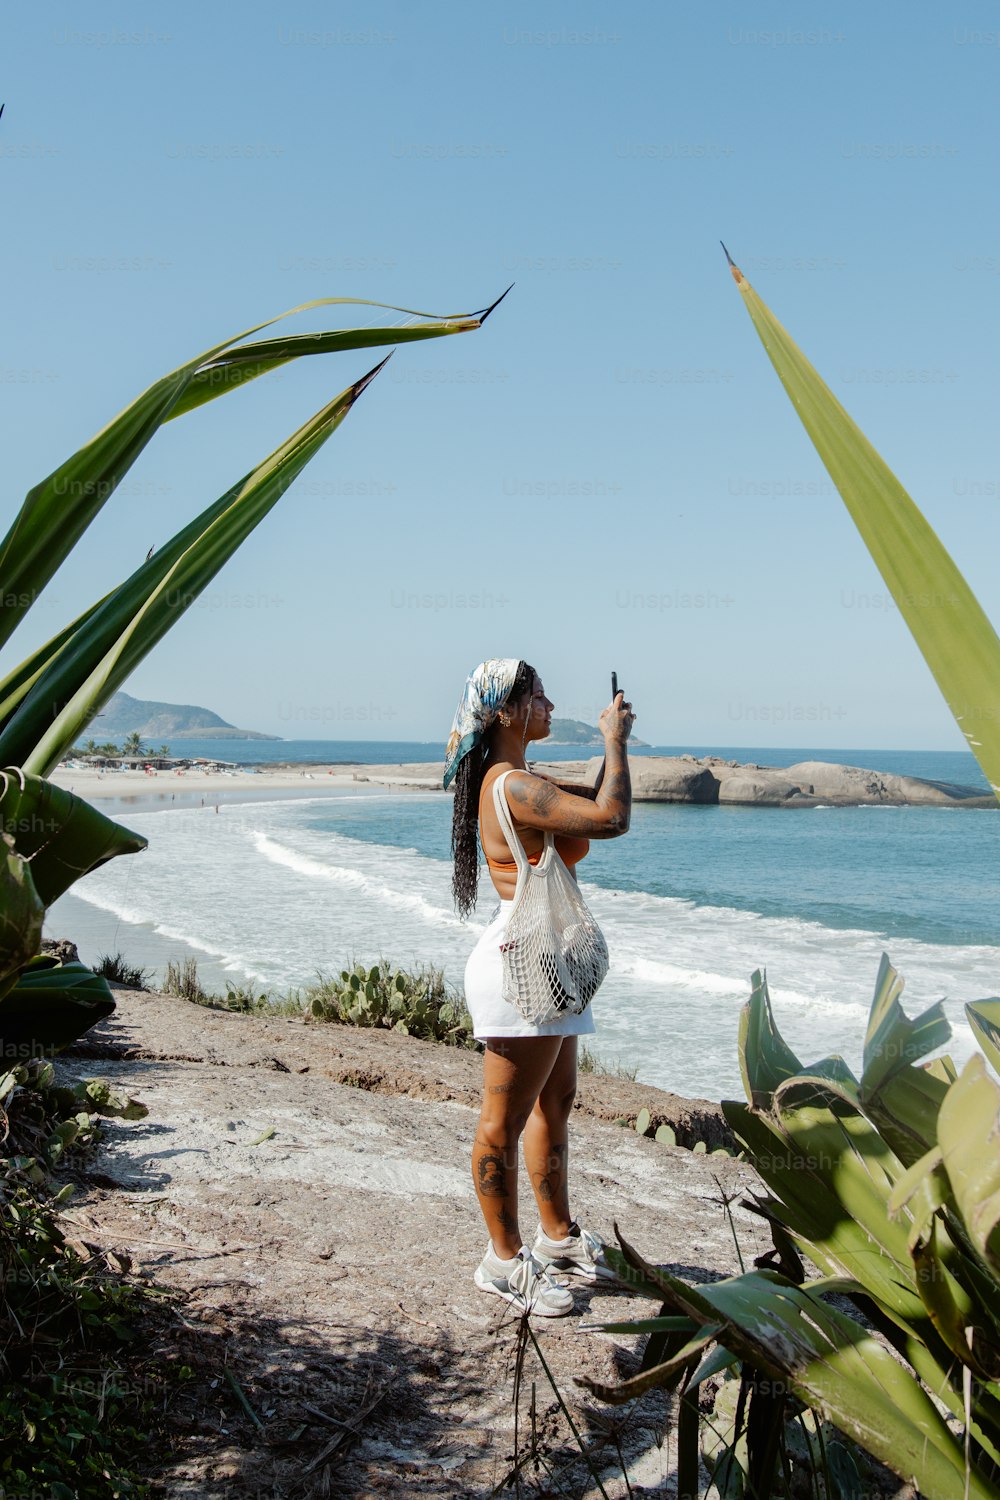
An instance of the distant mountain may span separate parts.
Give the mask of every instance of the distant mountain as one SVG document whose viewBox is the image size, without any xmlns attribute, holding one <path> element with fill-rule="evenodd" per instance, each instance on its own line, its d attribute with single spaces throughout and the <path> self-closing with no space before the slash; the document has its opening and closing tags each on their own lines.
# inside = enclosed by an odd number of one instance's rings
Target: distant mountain
<svg viewBox="0 0 1000 1500">
<path fill-rule="evenodd" d="M 100 742 L 117 741 L 133 733 L 140 733 L 146 742 L 167 742 L 188 738 L 219 738 L 249 740 L 277 740 L 281 737 L 235 727 L 213 712 L 202 707 L 136 699 L 119 691 L 109 701 L 102 712 L 88 727 L 87 736 Z"/>
<path fill-rule="evenodd" d="M 551 722 L 551 731 L 546 743 L 567 744 L 602 747 L 604 743 L 603 737 L 598 729 L 582 721 L 554 717 Z M 633 734 L 629 739 L 629 745 L 646 747 L 646 743 Z"/>
</svg>

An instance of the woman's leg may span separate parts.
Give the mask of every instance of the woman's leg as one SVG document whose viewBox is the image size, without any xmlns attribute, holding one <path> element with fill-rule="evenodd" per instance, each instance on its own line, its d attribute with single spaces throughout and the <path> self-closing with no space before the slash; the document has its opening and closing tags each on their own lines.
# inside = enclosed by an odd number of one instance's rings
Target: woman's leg
<svg viewBox="0 0 1000 1500">
<path fill-rule="evenodd" d="M 483 1101 L 473 1149 L 472 1164 L 474 1185 L 495 1252 L 504 1260 L 516 1255 L 522 1244 L 518 1220 L 518 1144 L 523 1129 L 560 1053 L 561 1039 L 557 1037 L 493 1038 L 485 1043 Z"/>
<path fill-rule="evenodd" d="M 524 1157 L 538 1207 L 542 1229 L 549 1238 L 559 1240 L 566 1236 L 572 1223 L 568 1199 L 568 1122 L 576 1091 L 577 1055 L 577 1039 L 576 1035 L 562 1038 L 559 1051 L 547 1078 L 534 1104 L 524 1130 Z"/>
</svg>

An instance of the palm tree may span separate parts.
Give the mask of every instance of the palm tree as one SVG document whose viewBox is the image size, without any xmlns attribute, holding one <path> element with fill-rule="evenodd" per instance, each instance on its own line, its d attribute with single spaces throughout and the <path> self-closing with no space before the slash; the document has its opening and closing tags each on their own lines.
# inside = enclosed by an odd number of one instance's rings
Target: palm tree
<svg viewBox="0 0 1000 1500">
<path fill-rule="evenodd" d="M 142 737 L 140 732 L 136 731 L 129 734 L 125 737 L 122 748 L 122 755 L 128 757 L 138 757 L 142 755 Z"/>
</svg>

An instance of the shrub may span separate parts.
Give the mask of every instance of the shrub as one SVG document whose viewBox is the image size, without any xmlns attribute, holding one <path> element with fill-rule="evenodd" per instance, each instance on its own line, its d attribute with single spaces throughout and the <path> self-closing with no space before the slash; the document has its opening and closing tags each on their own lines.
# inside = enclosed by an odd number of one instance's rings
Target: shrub
<svg viewBox="0 0 1000 1500">
<path fill-rule="evenodd" d="M 65 1238 L 54 1211 L 72 1189 L 69 1184 L 56 1191 L 50 1170 L 66 1163 L 66 1150 L 85 1151 L 97 1135 L 92 1113 L 144 1114 L 142 1105 L 114 1096 L 101 1081 L 57 1088 L 51 1064 L 35 1061 L 17 1066 L 0 1079 L 0 1115 L 5 1140 L 0 1165 L 0 1268 L 5 1290 L 0 1309 L 0 1493 L 10 1498 L 44 1496 L 57 1500 L 106 1500 L 107 1496 L 136 1497 L 147 1493 L 134 1468 L 147 1442 L 156 1399 L 164 1384 L 132 1349 L 132 1323 L 151 1306 L 151 1293 L 127 1281 L 127 1257 L 95 1254 L 85 1245 Z"/>
<path fill-rule="evenodd" d="M 95 967 L 96 973 L 112 981 L 133 989 L 148 989 L 152 972 L 141 966 L 129 964 L 119 951 L 112 955 L 102 953 Z"/>
<path fill-rule="evenodd" d="M 383 960 L 369 968 L 360 964 L 340 972 L 339 978 L 322 978 L 305 992 L 307 1014 L 315 1020 L 397 1030 L 417 1037 L 470 1048 L 477 1046 L 473 1036 L 471 1018 L 460 999 L 448 995 L 442 971 L 429 966 L 413 972 L 394 970 L 387 961 Z"/>
<path fill-rule="evenodd" d="M 593 1053 L 585 1043 L 580 1043 L 577 1064 L 579 1072 L 600 1076 L 616 1077 L 631 1082 L 637 1082 L 639 1065 L 625 1065 L 618 1058 L 611 1062 L 606 1062 Z"/>
<path fill-rule="evenodd" d="M 218 1004 L 218 998 L 208 994 L 201 986 L 197 972 L 197 961 L 189 956 L 179 963 L 174 960 L 169 960 L 163 982 L 163 993 L 177 996 L 193 1003 L 204 1005 Z"/>
</svg>

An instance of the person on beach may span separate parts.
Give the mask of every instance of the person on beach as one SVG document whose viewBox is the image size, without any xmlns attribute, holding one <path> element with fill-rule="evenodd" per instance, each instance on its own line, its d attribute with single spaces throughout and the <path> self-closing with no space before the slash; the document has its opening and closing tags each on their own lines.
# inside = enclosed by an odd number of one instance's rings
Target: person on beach
<svg viewBox="0 0 1000 1500">
<path fill-rule="evenodd" d="M 480 840 L 500 903 L 467 962 L 464 993 L 476 1037 L 485 1045 L 482 1106 L 473 1149 L 473 1181 L 491 1241 L 474 1275 L 475 1285 L 527 1311 L 556 1317 L 572 1311 L 573 1295 L 556 1276 L 569 1274 L 591 1282 L 614 1278 L 599 1236 L 577 1225 L 570 1212 L 568 1184 L 568 1123 L 576 1089 L 577 1037 L 595 1031 L 591 1008 L 536 1026 L 502 997 L 502 938 L 514 901 L 517 868 L 497 818 L 491 789 L 498 776 L 510 772 L 503 786 L 516 835 L 533 865 L 541 855 L 546 831 L 555 835 L 555 848 L 571 871 L 587 855 L 590 839 L 616 838 L 628 831 L 632 801 L 626 742 L 636 717 L 620 692 L 598 718 L 606 753 L 595 787 L 564 785 L 526 767 L 526 744 L 548 737 L 553 707 L 534 668 L 518 659 L 490 659 L 480 664 L 467 680 L 446 751 L 444 786 L 455 783 L 452 835 L 453 889 L 457 911 L 466 918 L 477 900 Z M 541 1220 L 531 1249 L 522 1242 L 518 1218 L 518 1155 L 522 1136 L 525 1162 Z"/>
</svg>

